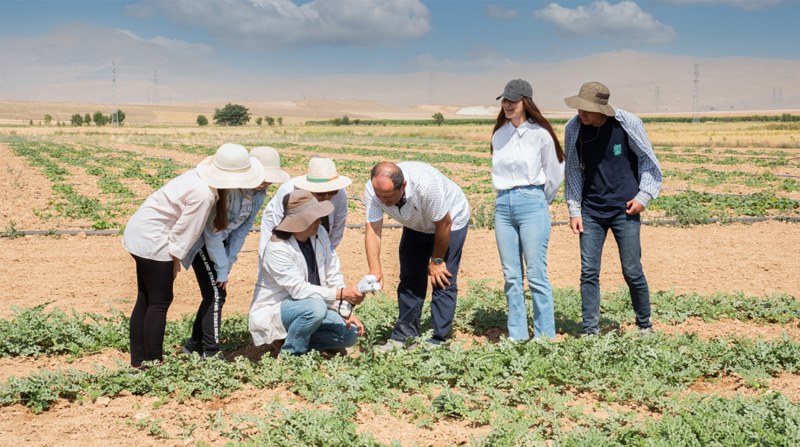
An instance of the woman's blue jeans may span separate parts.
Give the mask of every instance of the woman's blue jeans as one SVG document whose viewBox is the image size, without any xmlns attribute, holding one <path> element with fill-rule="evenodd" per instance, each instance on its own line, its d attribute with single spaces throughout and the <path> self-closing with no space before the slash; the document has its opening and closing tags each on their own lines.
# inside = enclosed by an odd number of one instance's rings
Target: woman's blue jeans
<svg viewBox="0 0 800 447">
<path fill-rule="evenodd" d="M 608 230 L 611 229 L 618 246 L 621 266 L 624 278 L 629 288 L 632 304 L 636 317 L 636 323 L 639 328 L 649 328 L 651 324 L 650 317 L 651 311 L 648 285 L 641 266 L 640 215 L 629 216 L 623 212 L 614 217 L 608 218 L 593 217 L 586 214 L 582 214 L 583 232 L 580 236 L 581 268 L 580 282 L 582 306 L 583 332 L 587 334 L 595 334 L 599 333 L 600 307 L 600 289 L 599 280 L 603 248 Z"/>
<path fill-rule="evenodd" d="M 294 355 L 306 354 L 311 349 L 322 351 L 343 349 L 354 345 L 357 340 L 357 329 L 354 325 L 348 330 L 342 317 L 335 311 L 329 309 L 326 303 L 317 299 L 305 299 L 299 300 L 287 299 L 281 302 L 281 320 L 287 331 L 287 336 L 281 350 Z"/>
<path fill-rule="evenodd" d="M 527 316 L 523 282 L 523 257 L 529 287 L 532 294 L 534 323 L 534 336 L 555 337 L 554 307 L 552 290 L 547 274 L 547 250 L 550 233 L 550 217 L 548 204 L 542 186 L 528 186 L 499 191 L 496 199 L 495 222 L 495 232 L 505 283 L 504 288 L 508 304 L 508 331 L 510 339 L 526 341 L 529 337 Z"/>
</svg>

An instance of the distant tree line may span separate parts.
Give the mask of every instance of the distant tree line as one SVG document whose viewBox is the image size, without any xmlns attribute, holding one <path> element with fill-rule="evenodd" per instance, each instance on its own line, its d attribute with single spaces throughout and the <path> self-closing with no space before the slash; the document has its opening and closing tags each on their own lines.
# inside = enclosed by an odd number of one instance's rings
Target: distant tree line
<svg viewBox="0 0 800 447">
<path fill-rule="evenodd" d="M 313 120 L 305 121 L 305 125 L 331 125 L 392 126 L 459 125 L 485 125 L 490 126 L 495 124 L 495 118 L 472 118 L 446 119 L 439 113 L 432 115 L 432 119 L 405 120 L 399 119 L 395 120 L 391 119 L 375 120 L 357 119 L 351 120 L 346 116 L 325 120 Z M 779 115 L 722 116 L 699 116 L 699 122 L 765 122 L 790 123 L 800 121 L 800 115 L 786 113 Z M 690 116 L 681 116 L 667 117 L 663 116 L 651 117 L 643 116 L 642 120 L 646 123 L 690 123 L 694 119 Z M 547 118 L 553 124 L 564 124 L 569 121 L 569 118 Z"/>
<path fill-rule="evenodd" d="M 114 118 L 115 114 L 119 125 L 123 125 L 126 115 L 122 110 L 117 109 L 117 111 L 105 116 L 101 111 L 97 111 L 92 114 L 86 113 L 83 115 L 76 113 L 71 116 L 70 123 L 74 126 L 81 126 L 85 125 L 89 126 L 93 123 L 97 126 L 105 126 L 114 122 Z M 48 116 L 52 119 L 49 115 L 45 115 L 45 123 L 49 124 Z"/>
<path fill-rule="evenodd" d="M 216 108 L 213 117 L 214 124 L 221 126 L 241 126 L 246 124 L 251 120 L 251 115 L 248 108 L 239 104 L 228 103 L 222 109 Z M 265 121 L 269 126 L 273 126 L 277 123 L 279 126 L 283 126 L 283 117 L 276 117 L 267 116 L 263 117 L 256 117 L 255 122 L 260 127 Z M 209 124 L 209 119 L 203 114 L 197 116 L 196 123 L 201 127 Z"/>
</svg>

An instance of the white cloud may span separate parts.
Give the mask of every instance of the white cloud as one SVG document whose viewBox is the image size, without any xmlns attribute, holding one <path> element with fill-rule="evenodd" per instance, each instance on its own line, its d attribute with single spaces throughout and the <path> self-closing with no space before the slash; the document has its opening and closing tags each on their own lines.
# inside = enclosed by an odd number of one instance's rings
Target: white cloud
<svg viewBox="0 0 800 447">
<path fill-rule="evenodd" d="M 488 4 L 488 12 L 489 16 L 499 19 L 512 19 L 517 17 L 518 13 L 516 10 L 504 7 L 504 6 L 496 4 Z"/>
<path fill-rule="evenodd" d="M 365 46 L 390 44 L 422 36 L 430 30 L 430 16 L 427 7 L 418 0 L 314 0 L 300 4 L 290 0 L 143 0 L 127 8 L 127 13 L 138 17 L 161 14 L 175 21 L 205 29 L 209 34 L 217 36 L 234 45 L 253 46 L 275 46 L 282 44 Z"/>
<path fill-rule="evenodd" d="M 563 7 L 556 3 L 552 3 L 534 13 L 535 17 L 553 24 L 562 32 L 577 36 L 601 38 L 609 40 L 628 40 L 632 39 L 646 43 L 663 43 L 673 40 L 676 36 L 675 30 L 671 27 L 661 23 L 650 14 L 644 11 L 634 1 L 622 1 L 616 4 L 611 4 L 604 0 L 593 2 L 589 7 L 579 6 L 573 9 Z"/>
<path fill-rule="evenodd" d="M 204 44 L 197 44 L 175 39 L 171 39 L 160 36 L 157 36 L 151 39 L 145 39 L 128 30 L 122 29 L 116 30 L 138 41 L 154 44 L 169 50 L 171 50 L 182 54 L 191 55 L 195 57 L 213 54 L 213 48 Z"/>
<path fill-rule="evenodd" d="M 783 0 L 660 0 L 667 3 L 687 5 L 719 5 L 748 10 L 762 10 L 771 8 L 776 6 L 783 2 Z"/>
</svg>

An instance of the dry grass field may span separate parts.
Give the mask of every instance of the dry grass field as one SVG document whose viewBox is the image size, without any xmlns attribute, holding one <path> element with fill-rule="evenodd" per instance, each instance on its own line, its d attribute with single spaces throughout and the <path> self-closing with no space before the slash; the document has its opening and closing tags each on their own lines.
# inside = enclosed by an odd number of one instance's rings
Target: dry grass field
<svg viewBox="0 0 800 447">
<path fill-rule="evenodd" d="M 606 245 L 601 278 L 608 335 L 596 343 L 577 337 L 579 268 L 578 240 L 562 222 L 568 218 L 562 192 L 551 207 L 553 226 L 548 255 L 549 277 L 557 291 L 557 341 L 514 346 L 506 341 L 502 276 L 492 228 L 493 204 L 488 147 L 491 125 L 360 126 L 302 125 L 303 120 L 328 116 L 302 109 L 265 109 L 259 112 L 288 117 L 282 126 L 200 127 L 192 125 L 198 107 L 175 108 L 167 112 L 131 106 L 130 123 L 119 128 L 24 125 L 45 113 L 66 121 L 69 114 L 55 104 L 16 113 L 8 103 L 0 103 L 0 262 L 0 274 L 9 279 L 0 310 L 0 430 L 7 445 L 247 445 L 538 445 L 542 443 L 615 444 L 634 439 L 720 440 L 724 446 L 800 440 L 796 416 L 800 416 L 800 282 L 796 262 L 800 247 L 800 122 L 651 123 L 646 126 L 664 171 L 663 193 L 644 214 L 643 261 L 652 292 L 657 336 L 646 340 L 631 335 L 632 317 L 612 237 Z M 421 160 L 433 164 L 463 187 L 474 214 L 461 267 L 462 300 L 452 346 L 442 351 L 420 350 L 380 358 L 369 347 L 389 335 L 398 270 L 396 248 L 400 231 L 388 229 L 382 251 L 388 290 L 364 308 L 370 336 L 347 357 L 326 361 L 315 355 L 276 362 L 247 346 L 246 316 L 257 271 L 258 232 L 250 235 L 231 275 L 225 314 L 228 344 L 227 362 L 205 363 L 174 354 L 200 297 L 192 272 L 182 272 L 176 282 L 166 349 L 171 358 L 142 377 L 127 376 L 124 340 L 88 349 L 50 332 L 64 325 L 122 328 L 135 298 L 134 264 L 117 235 L 95 236 L 93 230 L 118 230 L 152 190 L 214 152 L 224 142 L 277 147 L 287 172 L 300 176 L 312 155 L 333 157 L 341 174 L 351 177 L 348 224 L 364 223 L 361 198 L 370 166 L 379 161 Z M 347 281 L 355 281 L 366 272 L 362 228 L 348 228 L 339 252 Z M 27 352 L 13 332 L 25 333 L 25 325 L 38 328 Z M 385 118 L 389 111 L 366 109 L 352 116 Z M 728 437 L 718 428 L 728 426 L 743 433 L 743 438 Z M 402 115 L 426 120 L 430 110 Z M 42 308 L 25 318 L 23 309 Z M 64 311 L 63 321 L 50 313 Z"/>
</svg>

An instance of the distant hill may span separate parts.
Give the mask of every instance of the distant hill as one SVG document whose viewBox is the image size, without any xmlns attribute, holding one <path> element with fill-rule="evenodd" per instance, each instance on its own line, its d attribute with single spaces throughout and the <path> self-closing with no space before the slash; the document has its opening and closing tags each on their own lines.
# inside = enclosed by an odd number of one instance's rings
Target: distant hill
<svg viewBox="0 0 800 447">
<path fill-rule="evenodd" d="M 554 113 L 569 112 L 562 99 L 576 93 L 583 81 L 596 80 L 606 83 L 611 90 L 611 104 L 638 113 L 689 113 L 693 110 L 694 63 L 699 64 L 699 111 L 749 111 L 783 109 L 800 109 L 800 60 L 741 58 L 704 59 L 628 51 L 602 54 L 558 63 L 509 65 L 483 73 L 423 72 L 376 75 L 313 75 L 285 78 L 256 73 L 230 72 L 229 68 L 213 65 L 204 60 L 204 49 L 198 45 L 194 58 L 136 38 L 122 31 L 94 28 L 83 25 L 71 25 L 56 30 L 45 37 L 2 41 L 0 59 L 0 100 L 52 102 L 113 103 L 111 60 L 116 61 L 116 99 L 118 104 L 145 104 L 164 105 L 237 102 L 247 105 L 266 103 L 290 116 L 310 101 L 324 108 L 318 112 L 307 110 L 315 118 L 346 113 L 353 104 L 368 104 L 378 118 L 396 114 L 401 110 L 411 113 L 416 109 L 423 117 L 423 105 L 457 110 L 464 107 L 497 107 L 495 99 L 509 79 L 521 77 L 533 83 L 535 101 L 542 109 Z"/>
</svg>

